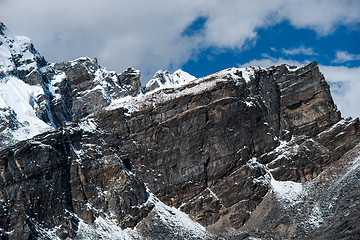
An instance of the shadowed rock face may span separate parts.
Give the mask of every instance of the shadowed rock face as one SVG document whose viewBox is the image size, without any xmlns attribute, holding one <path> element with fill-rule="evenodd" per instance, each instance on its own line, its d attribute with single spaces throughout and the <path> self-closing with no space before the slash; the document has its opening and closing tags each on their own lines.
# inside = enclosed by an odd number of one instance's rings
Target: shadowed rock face
<svg viewBox="0 0 360 240">
<path fill-rule="evenodd" d="M 74 127 L 61 131 L 57 131 L 39 136 L 29 141 L 22 142 L 7 150 L 0 152 L 1 158 L 1 171 L 2 177 L 0 181 L 2 208 L 0 213 L 1 229 L 13 231 L 10 236 L 11 239 L 34 239 L 43 235 L 42 229 L 57 227 L 56 233 L 62 240 L 67 237 L 74 238 L 78 229 L 79 218 L 93 225 L 95 218 L 101 216 L 112 215 L 119 220 L 121 227 L 132 227 L 151 210 L 152 204 L 143 205 L 148 199 L 144 184 L 137 178 L 129 174 L 124 168 L 120 159 L 114 151 L 103 146 L 99 147 L 92 139 L 96 134 L 82 130 L 78 127 Z M 81 149 L 77 149 L 80 141 L 82 141 Z"/>
<path fill-rule="evenodd" d="M 123 157 L 131 162 L 134 173 L 147 183 L 150 190 L 166 203 L 180 208 L 202 224 L 208 226 L 222 222 L 229 227 L 239 228 L 244 224 L 269 190 L 266 167 L 277 180 L 301 182 L 309 181 L 315 177 L 332 162 L 336 160 L 359 142 L 358 120 L 346 126 L 338 126 L 336 132 L 347 131 L 346 137 L 330 140 L 327 134 L 319 134 L 341 120 L 340 115 L 332 101 L 327 83 L 315 64 L 311 64 L 296 71 L 289 71 L 285 65 L 268 70 L 259 70 L 252 81 L 247 83 L 243 80 L 236 81 L 232 79 L 220 82 L 200 94 L 184 96 L 132 114 L 124 123 L 118 122 L 115 127 L 107 123 L 118 121 L 118 114 L 108 112 L 97 115 L 100 128 L 108 129 L 109 133 L 122 135 L 122 140 L 119 147 L 123 150 Z M 285 152 L 275 151 L 281 141 L 291 140 L 289 148 L 296 149 L 296 153 L 285 153 L 292 156 L 281 156 Z"/>
<path fill-rule="evenodd" d="M 41 237 L 47 240 L 46 229 L 56 229 L 55 234 L 62 239 L 75 238 L 83 221 L 94 228 L 99 217 L 116 219 L 118 225 L 124 228 L 137 226 L 136 231 L 143 237 L 154 239 L 165 239 L 164 233 L 176 239 L 191 238 L 188 232 L 174 237 L 171 224 L 166 225 L 149 199 L 145 188 L 166 204 L 180 209 L 213 233 L 208 238 L 222 237 L 230 239 L 244 239 L 251 236 L 265 238 L 315 238 L 337 234 L 343 237 L 355 236 L 359 228 L 358 221 L 349 222 L 340 215 L 348 213 L 351 219 L 356 219 L 359 212 L 359 183 L 356 177 L 359 172 L 354 162 L 359 154 L 358 145 L 360 141 L 359 120 L 342 119 L 332 100 L 328 85 L 315 62 L 297 69 L 284 65 L 267 69 L 256 68 L 238 69 L 229 69 L 210 75 L 174 89 L 164 89 L 124 103 L 123 107 L 104 109 L 109 103 L 105 95 L 97 95 L 93 79 L 97 77 L 95 61 L 81 60 L 75 63 L 54 64 L 54 70 L 66 73 L 59 86 L 63 102 L 70 111 L 74 123 L 16 144 L 1 151 L 0 174 L 1 195 L 0 222 L 1 234 L 3 238 L 19 239 Z M 108 76 L 109 96 L 134 95 L 140 89 L 138 72 L 129 69 L 119 76 Z M 294 202 L 283 200 L 276 186 L 286 181 L 300 184 L 304 190 Z M 315 208 L 321 213 L 322 221 L 306 224 Z M 327 210 L 328 199 L 332 200 L 333 211 Z M 123 86 L 117 88 L 118 81 L 127 85 L 126 94 Z M 337 189 L 332 188 L 336 182 Z M 343 196 L 344 191 L 350 194 Z"/>
<path fill-rule="evenodd" d="M 56 63 L 50 66 L 43 74 L 43 79 L 45 79 L 54 85 L 55 91 L 48 93 L 49 103 L 49 107 L 43 111 L 50 111 L 51 115 L 56 126 L 62 126 L 71 121 L 76 121 L 110 105 L 112 100 L 128 96 L 135 96 L 141 93 L 142 89 L 140 83 L 140 72 L 130 68 L 118 76 L 115 72 L 108 71 L 99 65 L 96 60 L 92 60 L 88 58 L 81 58 L 71 62 Z"/>
</svg>

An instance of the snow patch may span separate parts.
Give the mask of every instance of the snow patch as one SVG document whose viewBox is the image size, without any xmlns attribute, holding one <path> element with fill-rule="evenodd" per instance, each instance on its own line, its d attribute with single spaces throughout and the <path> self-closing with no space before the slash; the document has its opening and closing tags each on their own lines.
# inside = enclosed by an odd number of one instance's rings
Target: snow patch
<svg viewBox="0 0 360 240">
<path fill-rule="evenodd" d="M 36 135 L 43 132 L 51 129 L 51 127 L 37 117 L 35 110 L 37 106 L 36 104 L 34 91 L 38 95 L 40 91 L 38 86 L 31 86 L 27 84 L 19 79 L 15 77 L 6 77 L 0 84 L 0 108 L 6 108 L 10 107 L 16 113 L 18 122 L 24 127 L 13 131 L 14 139 L 21 140 L 31 138 Z"/>
<path fill-rule="evenodd" d="M 323 216 L 322 218 L 322 213 L 318 205 L 316 205 L 312 210 L 310 215 L 307 220 L 306 218 L 306 223 L 310 225 L 313 229 L 319 228 L 320 226 L 324 221 Z"/>
<path fill-rule="evenodd" d="M 121 240 L 136 239 L 140 239 L 135 230 L 129 229 L 123 229 L 119 226 L 115 220 L 107 218 L 98 217 L 94 222 L 93 226 L 86 223 L 81 219 L 79 219 L 79 227 L 77 235 L 74 239 L 88 240 L 97 239 L 110 240 L 114 239 Z"/>
<path fill-rule="evenodd" d="M 185 72 L 180 69 L 177 69 L 173 74 L 169 74 L 168 70 L 164 71 L 160 70 L 159 71 L 155 73 L 154 77 L 146 84 L 146 88 L 144 89 L 149 89 L 149 92 L 157 91 L 161 89 L 169 88 L 173 88 L 181 86 L 187 84 L 196 79 L 197 78 Z"/>
<path fill-rule="evenodd" d="M 277 157 L 268 164 L 273 164 L 278 161 L 282 159 L 288 159 L 293 156 L 296 156 L 299 150 L 299 146 L 300 145 L 296 144 L 296 140 L 293 136 L 290 140 L 290 141 L 279 140 L 280 144 L 279 146 L 278 146 L 272 151 L 268 153 L 265 154 L 270 155 L 275 153 Z"/>
<path fill-rule="evenodd" d="M 60 83 L 64 80 L 66 79 L 66 75 L 65 72 L 62 72 L 62 73 L 55 75 L 54 79 L 50 82 L 54 85 L 58 83 Z"/>
<path fill-rule="evenodd" d="M 3 34 L 0 34 L 0 78 L 5 75 L 10 74 L 16 76 L 19 71 L 30 71 L 37 68 L 37 64 L 36 59 L 42 57 L 34 49 L 30 38 L 26 37 L 18 36 L 14 36 L 6 27 L 2 27 L 1 30 Z M 14 63 L 16 58 L 17 65 Z"/>
<path fill-rule="evenodd" d="M 97 239 L 110 240 L 114 239 L 119 240 L 142 239 L 150 239 L 145 236 L 140 235 L 140 231 L 136 228 L 138 227 L 122 229 L 116 219 L 114 219 L 105 214 L 105 217 L 97 217 L 92 225 L 86 223 L 74 213 L 70 213 L 73 215 L 79 220 L 77 236 L 73 240 L 88 240 Z M 174 235 L 181 235 L 181 233 L 187 233 L 188 236 L 199 239 L 209 239 L 210 234 L 206 231 L 205 227 L 194 221 L 186 214 L 175 208 L 167 206 L 158 199 L 151 192 L 149 198 L 145 204 L 154 204 L 154 207 L 151 211 L 156 213 L 156 220 L 174 230 Z M 51 239 L 59 239 L 55 232 L 61 228 L 59 226 L 51 229 L 40 229 L 41 234 L 50 238 Z"/>
<path fill-rule="evenodd" d="M 211 195 L 215 200 L 219 201 L 219 199 L 217 195 L 209 188 L 206 189 L 209 191 Z"/>
<path fill-rule="evenodd" d="M 182 85 L 190 82 L 196 79 L 197 78 L 193 76 L 188 73 L 181 70 L 182 69 L 177 69 L 172 75 L 173 81 L 178 84 Z"/>
<path fill-rule="evenodd" d="M 318 137 L 321 137 L 325 134 L 327 134 L 337 129 L 342 125 L 346 126 L 346 127 L 352 124 L 353 122 L 353 120 L 351 119 L 343 119 L 341 120 L 329 128 L 318 134 Z"/>
<path fill-rule="evenodd" d="M 260 67 L 255 67 L 249 66 L 251 67 L 241 68 L 235 68 L 235 67 L 224 70 L 217 73 L 220 76 L 224 74 L 226 74 L 226 78 L 227 78 L 239 81 L 242 79 L 246 82 L 244 83 L 249 83 L 251 80 L 255 78 L 255 72 L 258 70 L 260 70 Z"/>
<path fill-rule="evenodd" d="M 299 66 L 295 66 L 285 65 L 287 68 L 289 72 L 294 72 L 303 67 Z"/>
<path fill-rule="evenodd" d="M 216 86 L 217 82 L 232 80 L 239 81 L 242 79 L 239 74 L 239 72 L 243 71 L 247 72 L 249 78 L 255 74 L 255 70 L 260 68 L 251 67 L 247 68 L 230 68 L 198 79 L 180 70 L 175 71 L 172 75 L 165 71 L 158 71 L 150 82 L 145 87 L 149 89 L 157 82 L 160 86 L 144 94 L 140 94 L 135 97 L 128 96 L 123 98 L 113 100 L 111 104 L 107 109 L 108 110 L 119 108 L 123 108 L 127 109 L 129 113 L 137 111 L 144 107 L 152 106 L 156 107 L 156 104 L 161 103 L 187 95 L 194 95 Z M 253 102 L 243 102 L 249 107 L 255 106 Z M 167 88 L 172 88 L 174 91 L 166 91 Z"/>
<path fill-rule="evenodd" d="M 105 109 L 110 110 L 120 108 L 124 108 L 128 110 L 128 114 L 133 112 L 138 111 L 143 108 L 151 106 L 156 107 L 156 104 L 162 103 L 177 98 L 187 95 L 196 94 L 204 91 L 215 86 L 217 81 L 218 81 L 226 81 L 223 79 L 218 79 L 215 81 L 204 81 L 207 79 L 197 79 L 192 81 L 197 84 L 191 85 L 180 85 L 180 87 L 174 87 L 172 91 L 167 92 L 164 88 L 149 92 L 145 94 L 140 94 L 135 97 L 128 96 L 121 98 L 113 100 L 110 106 Z"/>
<path fill-rule="evenodd" d="M 80 129 L 81 129 L 88 132 L 94 132 L 97 128 L 97 123 L 92 119 L 86 119 L 86 120 L 81 122 L 79 125 Z"/>
<path fill-rule="evenodd" d="M 253 77 L 254 79 L 255 75 L 255 70 L 254 72 L 255 68 L 253 67 L 248 67 L 244 69 L 240 69 L 242 70 L 242 75 L 245 80 L 246 83 L 250 82 Z"/>
<path fill-rule="evenodd" d="M 209 236 L 209 234 L 203 226 L 196 222 L 191 219 L 188 215 L 173 207 L 168 206 L 163 203 L 152 194 L 150 193 L 149 201 L 153 202 L 155 206 L 152 211 L 155 211 L 158 217 L 158 219 L 167 225 L 172 227 L 176 229 L 176 231 L 181 232 L 191 233 L 192 237 L 200 239 L 207 239 Z"/>
<path fill-rule="evenodd" d="M 290 181 L 278 181 L 276 180 L 272 177 L 270 182 L 272 187 L 273 191 L 278 199 L 288 204 L 293 204 L 301 200 L 300 197 L 303 191 L 303 184 Z"/>
<path fill-rule="evenodd" d="M 91 61 L 93 60 L 88 57 L 81 57 L 76 59 L 75 59 L 71 61 L 68 62 L 72 65 L 70 66 L 74 66 L 80 62 Z"/>
</svg>

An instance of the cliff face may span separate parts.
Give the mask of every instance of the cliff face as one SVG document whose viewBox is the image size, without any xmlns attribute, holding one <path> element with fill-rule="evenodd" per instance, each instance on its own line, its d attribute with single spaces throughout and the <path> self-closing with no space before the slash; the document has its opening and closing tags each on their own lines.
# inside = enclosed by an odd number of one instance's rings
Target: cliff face
<svg viewBox="0 0 360 240">
<path fill-rule="evenodd" d="M 171 74 L 159 71 L 146 89 L 140 86 L 140 72 L 130 68 L 118 75 L 98 65 L 97 61 L 86 58 L 64 63 L 48 64 L 37 52 L 33 51 L 36 60 L 32 70 L 23 74 L 2 70 L 1 84 L 19 81 L 40 91 L 30 94 L 34 99 L 34 117 L 54 127 L 33 137 L 18 139 L 16 133 L 36 124 L 32 121 L 27 126 L 14 107 L 1 108 L 0 135 L 4 140 L 0 149 L 0 235 L 2 239 L 186 239 L 246 239 L 251 237 L 280 239 L 299 238 L 314 239 L 332 237 L 354 239 L 359 235 L 359 168 L 360 132 L 358 119 L 342 119 L 332 100 L 328 85 L 315 62 L 300 68 L 284 65 L 268 68 L 230 68 L 199 79 L 182 72 Z M 24 64 L 16 65 L 14 59 L 10 58 L 14 69 L 24 68 Z"/>
<path fill-rule="evenodd" d="M 332 101 L 328 86 L 315 63 L 296 70 L 290 70 L 286 65 L 267 69 L 229 69 L 197 80 L 192 84 L 176 89 L 164 90 L 145 100 L 150 107 L 144 107 L 128 115 L 124 120 L 119 121 L 119 110 L 103 112 L 96 115 L 99 122 L 99 128 L 107 131 L 109 135 L 118 135 L 117 148 L 121 149 L 123 158 L 134 173 L 144 181 L 152 192 L 168 205 L 174 206 L 187 213 L 195 220 L 212 230 L 220 233 L 229 228 L 241 229 L 268 193 L 272 193 L 277 182 L 290 181 L 297 183 L 311 182 L 326 169 L 359 143 L 359 120 L 342 120 Z M 157 102 L 157 95 L 170 94 L 170 100 Z M 254 71 L 253 76 L 247 80 L 241 77 L 247 71 Z M 299 234 L 301 227 L 293 234 Z M 265 226 L 260 229 L 273 229 Z"/>
</svg>

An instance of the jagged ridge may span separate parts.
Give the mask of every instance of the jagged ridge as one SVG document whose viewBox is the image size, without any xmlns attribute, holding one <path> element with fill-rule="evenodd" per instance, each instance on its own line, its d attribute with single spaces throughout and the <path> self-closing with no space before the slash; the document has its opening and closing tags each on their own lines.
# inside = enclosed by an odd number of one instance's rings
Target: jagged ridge
<svg viewBox="0 0 360 240">
<path fill-rule="evenodd" d="M 9 141 L 0 152 L 1 189 L 0 234 L 2 238 L 29 239 L 88 239 L 96 237 L 109 238 L 189 239 L 238 238 L 254 237 L 279 239 L 284 238 L 314 238 L 332 236 L 351 238 L 358 235 L 359 190 L 359 119 L 342 119 L 332 100 L 328 86 L 316 63 L 299 68 L 284 65 L 265 69 L 256 67 L 230 68 L 196 80 L 180 71 L 172 74 L 159 71 L 144 89 L 140 84 L 140 72 L 130 68 L 119 75 L 100 66 L 95 59 L 81 58 L 71 62 L 38 64 L 24 77 L 11 70 L 3 73 L 1 83 L 15 82 L 30 89 L 27 96 L 33 97 L 35 117 L 58 128 L 13 145 Z M 24 129 L 14 109 L 4 107 L 1 121 L 2 137 L 8 136 L 9 130 Z M 355 221 L 347 221 L 345 214 Z M 179 209 L 189 215 L 191 220 Z"/>
<path fill-rule="evenodd" d="M 159 88 L 170 87 L 194 77 L 179 70 L 172 75 L 158 72 L 154 77 L 152 86 L 142 88 L 140 81 L 140 71 L 129 68 L 119 75 L 99 65 L 96 59 L 80 58 L 73 61 L 61 63 L 48 63 L 37 51 L 29 38 L 14 36 L 1 22 L 0 31 L 0 105 L 2 122 L 1 123 L 0 139 L 3 147 L 34 136 L 50 129 L 62 126 L 85 117 L 92 113 L 110 105 L 113 101 L 121 99 L 127 96 L 136 96 Z M 162 81 L 157 80 L 159 76 L 166 76 Z"/>
</svg>

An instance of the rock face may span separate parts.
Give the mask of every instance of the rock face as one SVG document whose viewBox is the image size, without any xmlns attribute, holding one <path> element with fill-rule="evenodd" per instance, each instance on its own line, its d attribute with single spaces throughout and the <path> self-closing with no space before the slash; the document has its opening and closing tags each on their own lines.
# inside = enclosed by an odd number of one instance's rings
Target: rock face
<svg viewBox="0 0 360 240">
<path fill-rule="evenodd" d="M 48 130 L 52 127 L 59 127 L 80 119 L 111 104 L 113 100 L 129 96 L 135 96 L 143 92 L 140 82 L 140 72 L 130 68 L 119 75 L 99 65 L 96 59 L 82 58 L 69 62 L 59 63 L 49 63 L 37 52 L 29 38 L 14 36 L 1 22 L 0 29 L 0 89 L 2 93 L 0 101 L 0 108 L 5 113 L 9 108 L 18 116 L 16 124 L 7 117 L 7 113 L 1 114 L 1 119 L 9 119 L 1 122 L 0 140 L 4 143 L 0 148 L 6 146 Z M 14 128 L 14 124 L 21 127 Z"/>
<path fill-rule="evenodd" d="M 340 114 L 332 102 L 328 86 L 314 62 L 293 72 L 285 65 L 268 69 L 251 69 L 255 73 L 248 82 L 242 77 L 239 69 L 229 69 L 196 81 L 179 89 L 168 91 L 177 98 L 134 112 L 124 123 L 118 122 L 116 129 L 112 126 L 107 131 L 112 134 L 123 135 L 119 145 L 123 152 L 122 156 L 131 164 L 132 171 L 146 183 L 151 191 L 167 204 L 174 206 L 187 213 L 203 225 L 220 233 L 229 228 L 241 229 L 267 193 L 271 192 L 271 178 L 281 181 L 308 182 L 317 177 L 320 173 L 359 143 L 359 120 L 341 120 Z M 97 115 L 100 129 L 107 129 L 108 123 L 118 121 L 118 113 L 105 112 Z M 187 94 L 180 96 L 183 91 L 194 92 L 203 85 L 210 82 L 214 84 L 198 94 Z"/>
<path fill-rule="evenodd" d="M 31 140 L 17 144 L 14 150 L 6 150 L 1 152 L 1 167 L 3 175 L 1 180 L 1 199 L 3 208 L 0 214 L 1 218 L 1 228 L 7 231 L 14 228 L 9 237 L 13 239 L 35 239 L 39 237 L 46 237 L 45 228 L 56 228 L 55 234 L 62 239 L 69 237 L 74 238 L 78 229 L 79 218 L 92 225 L 97 217 L 111 214 L 121 221 L 121 227 L 133 226 L 151 210 L 152 204 L 146 204 L 147 196 L 144 184 L 137 178 L 126 172 L 120 163 L 120 159 L 110 149 L 100 148 L 94 145 L 89 140 L 80 150 L 76 149 L 77 145 L 76 140 L 90 137 L 93 133 L 88 132 L 80 127 L 71 128 L 71 133 L 65 130 L 37 136 Z M 96 209 L 102 209 L 101 213 Z"/>
<path fill-rule="evenodd" d="M 360 232 L 359 210 L 360 203 L 359 190 L 360 128 L 359 119 L 343 119 L 332 100 L 328 85 L 315 62 L 300 68 L 284 65 L 268 68 L 230 68 L 199 79 L 180 71 L 171 74 L 159 70 L 145 88 L 141 88 L 139 71 L 130 68 L 118 75 L 98 65 L 97 60 L 82 58 L 69 62 L 50 64 L 31 47 L 29 60 L 35 67 L 22 75 L 2 69 L 0 86 L 4 93 L 10 83 L 26 87 L 29 98 L 35 103 L 29 107 L 35 114 L 24 116 L 15 106 L 3 104 L 0 114 L 0 135 L 2 142 L 0 153 L 0 235 L 2 239 L 247 239 L 322 239 L 333 238 L 356 239 Z M 8 69 L 26 68 L 12 57 L 6 58 Z M 54 127 L 36 132 L 31 128 L 40 122 Z M 17 134 L 28 129 L 35 136 L 20 139 Z M 1 25 L 3 39 L 16 39 L 4 33 L 5 26 Z M 8 40 L 3 40 L 3 45 L 12 51 Z"/>
</svg>

